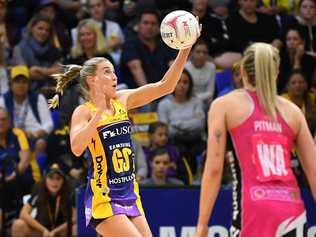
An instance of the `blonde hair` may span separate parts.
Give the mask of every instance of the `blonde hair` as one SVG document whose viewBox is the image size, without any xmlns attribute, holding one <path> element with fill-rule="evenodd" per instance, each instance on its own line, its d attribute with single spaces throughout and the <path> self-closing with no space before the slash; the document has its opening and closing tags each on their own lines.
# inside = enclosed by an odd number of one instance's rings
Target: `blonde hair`
<svg viewBox="0 0 316 237">
<path fill-rule="evenodd" d="M 96 75 L 97 65 L 102 62 L 108 62 L 108 59 L 101 57 L 95 57 L 86 61 L 83 65 L 84 66 L 74 65 L 65 65 L 65 73 L 53 74 L 52 77 L 57 81 L 55 89 L 56 94 L 53 98 L 48 100 L 49 106 L 49 108 L 54 108 L 58 106 L 59 104 L 59 96 L 62 95 L 65 88 L 68 83 L 79 76 L 79 83 L 81 91 L 83 95 L 86 100 L 89 100 L 89 88 L 86 79 L 89 76 L 94 76 Z"/>
<path fill-rule="evenodd" d="M 277 78 L 280 59 L 278 50 L 274 47 L 268 44 L 264 43 L 254 43 L 245 50 L 242 65 L 247 75 L 247 80 L 252 86 L 256 87 L 256 91 L 258 96 L 260 105 L 262 106 L 264 110 L 271 118 L 276 119 L 277 109 L 276 101 L 277 99 L 277 87 L 276 82 Z"/>
<path fill-rule="evenodd" d="M 75 44 L 71 50 L 71 55 L 73 58 L 77 58 L 82 56 L 84 54 L 82 46 L 80 42 L 80 31 L 82 27 L 86 27 L 93 31 L 95 35 L 96 39 L 95 51 L 95 55 L 98 54 L 103 54 L 107 52 L 106 44 L 106 40 L 100 28 L 94 20 L 90 19 L 87 19 L 80 21 L 77 28 L 77 39 L 75 43 Z"/>
</svg>

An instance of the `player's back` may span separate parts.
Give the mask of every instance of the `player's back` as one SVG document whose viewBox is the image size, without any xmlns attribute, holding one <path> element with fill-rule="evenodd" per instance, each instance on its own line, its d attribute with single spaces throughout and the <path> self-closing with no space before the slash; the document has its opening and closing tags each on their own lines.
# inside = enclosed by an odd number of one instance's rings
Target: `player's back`
<svg viewBox="0 0 316 237">
<path fill-rule="evenodd" d="M 226 108 L 226 123 L 232 139 L 235 159 L 231 163 L 233 178 L 233 224 L 234 234 L 238 233 L 242 236 L 281 236 L 292 229 L 296 228 L 295 221 L 300 222 L 305 222 L 305 217 L 304 206 L 300 194 L 296 179 L 291 168 L 291 154 L 297 131 L 295 117 L 290 115 L 294 113 L 287 105 L 277 107 L 285 107 L 280 111 L 282 116 L 278 112 L 276 120 L 271 119 L 264 111 L 260 105 L 258 98 L 255 91 L 240 90 L 232 93 L 226 99 L 231 102 L 227 103 L 230 108 Z M 285 103 L 280 99 L 279 104 Z M 293 225 L 287 225 L 293 222 Z M 264 231 L 262 226 L 265 226 Z M 287 218 L 294 218 L 290 220 Z"/>
</svg>

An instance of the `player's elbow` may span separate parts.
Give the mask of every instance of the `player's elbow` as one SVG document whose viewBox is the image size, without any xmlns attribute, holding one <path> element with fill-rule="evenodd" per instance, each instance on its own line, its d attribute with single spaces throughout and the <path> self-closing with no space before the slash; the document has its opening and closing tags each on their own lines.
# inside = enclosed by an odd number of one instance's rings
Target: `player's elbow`
<svg viewBox="0 0 316 237">
<path fill-rule="evenodd" d="M 210 176 L 214 178 L 218 178 L 222 176 L 223 170 L 223 169 L 219 167 L 215 167 L 211 169 L 210 168 L 209 174 L 210 172 Z"/>
<path fill-rule="evenodd" d="M 168 83 L 165 81 L 161 81 L 159 86 L 160 90 L 161 91 L 162 91 L 164 95 L 170 94 L 174 92 L 176 85 L 177 84 L 172 84 Z"/>
<path fill-rule="evenodd" d="M 74 155 L 78 157 L 82 155 L 83 151 L 83 148 L 82 150 L 81 146 L 73 144 L 71 144 L 71 150 Z"/>
</svg>

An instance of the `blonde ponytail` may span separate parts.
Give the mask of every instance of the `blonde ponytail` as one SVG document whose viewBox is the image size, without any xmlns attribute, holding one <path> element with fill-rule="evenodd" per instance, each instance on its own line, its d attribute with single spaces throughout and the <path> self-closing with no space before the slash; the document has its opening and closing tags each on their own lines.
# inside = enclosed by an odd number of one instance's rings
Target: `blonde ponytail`
<svg viewBox="0 0 316 237">
<path fill-rule="evenodd" d="M 277 112 L 277 88 L 276 83 L 279 65 L 279 54 L 277 49 L 270 45 L 265 43 L 255 43 L 246 49 L 244 58 L 243 62 L 245 70 L 247 74 L 247 78 L 250 83 L 251 84 L 256 87 L 257 94 L 260 104 L 263 108 L 267 115 L 268 115 L 274 120 L 276 120 Z"/>
<path fill-rule="evenodd" d="M 51 99 L 48 100 L 49 108 L 54 108 L 58 106 L 59 104 L 59 95 L 63 95 L 63 93 L 64 89 L 69 82 L 74 79 L 78 77 L 82 68 L 82 66 L 76 65 L 65 65 L 66 69 L 64 73 L 54 74 L 52 76 L 56 81 L 56 85 L 55 92 L 56 92 L 55 96 Z"/>
</svg>

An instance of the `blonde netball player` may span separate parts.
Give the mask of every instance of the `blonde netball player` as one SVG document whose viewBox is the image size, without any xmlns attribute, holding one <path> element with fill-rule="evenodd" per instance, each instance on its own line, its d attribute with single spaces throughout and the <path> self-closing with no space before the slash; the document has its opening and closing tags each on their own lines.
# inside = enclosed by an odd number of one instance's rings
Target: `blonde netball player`
<svg viewBox="0 0 316 237">
<path fill-rule="evenodd" d="M 250 237 L 273 237 L 288 236 L 303 237 L 304 224 L 306 220 L 305 209 L 295 177 L 290 167 L 291 151 L 294 145 L 299 153 L 301 162 L 309 182 L 313 196 L 316 200 L 316 148 L 302 112 L 292 103 L 276 95 L 276 80 L 278 75 L 279 57 L 277 50 L 268 44 L 262 43 L 255 43 L 246 50 L 242 63 L 242 72 L 244 88 L 235 91 L 214 101 L 210 108 L 208 121 L 209 131 L 207 158 L 201 187 L 200 206 L 196 237 L 207 237 L 208 223 L 220 186 L 223 168 L 226 138 L 227 130 L 232 137 L 236 158 L 231 165 L 233 177 L 233 221 L 231 231 L 231 236 Z"/>
<path fill-rule="evenodd" d="M 90 167 L 85 199 L 85 208 L 86 224 L 94 227 L 99 234 L 109 237 L 114 236 L 131 236 L 136 237 L 152 235 L 144 215 L 134 170 L 134 153 L 130 137 L 131 125 L 127 113 L 129 109 L 137 108 L 173 91 L 180 77 L 191 48 L 187 48 L 179 51 L 176 59 L 164 76 L 159 82 L 145 85 L 136 89 L 116 91 L 117 81 L 113 66 L 106 58 L 93 58 L 85 62 L 83 66 L 71 65 L 65 74 L 55 75 L 58 82 L 56 91 L 62 94 L 65 84 L 80 74 L 80 83 L 87 102 L 77 107 L 72 116 L 70 136 L 71 149 L 74 154 L 80 156 L 87 148 L 90 155 Z M 57 100 L 53 100 L 52 104 L 56 105 Z"/>
</svg>

